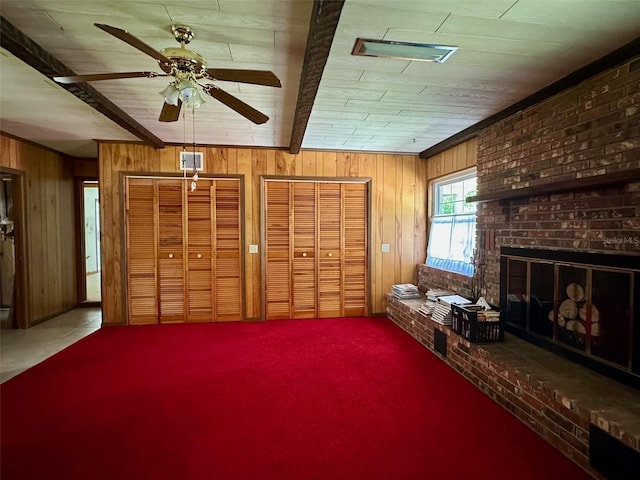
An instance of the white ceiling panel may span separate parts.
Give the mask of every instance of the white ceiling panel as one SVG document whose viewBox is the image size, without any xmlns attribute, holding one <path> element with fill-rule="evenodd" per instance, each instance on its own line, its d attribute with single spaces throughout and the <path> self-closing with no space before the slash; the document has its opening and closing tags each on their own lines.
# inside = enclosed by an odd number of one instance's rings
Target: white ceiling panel
<svg viewBox="0 0 640 480">
<path fill-rule="evenodd" d="M 136 137 L 112 122 L 80 100 L 64 91 L 59 85 L 37 73 L 4 49 L 0 49 L 0 71 L 3 77 L 0 83 L 1 113 L 0 127 L 2 131 L 60 151 L 71 155 L 83 157 L 86 152 L 94 152 L 96 147 L 95 139 L 109 138 L 124 141 L 136 141 Z M 11 98 L 15 101 L 5 101 Z"/>
<path fill-rule="evenodd" d="M 360 150 L 416 154 L 515 103 L 638 37 L 640 21 L 640 0 L 345 0 L 335 35 L 302 142 L 303 148 Z M 216 82 L 219 87 L 271 117 L 266 124 L 256 125 L 210 96 L 195 113 L 195 120 L 187 114 L 176 122 L 164 123 L 157 120 L 163 101 L 159 94 L 172 78 L 137 78 L 91 82 L 92 86 L 133 119 L 165 142 L 182 144 L 195 134 L 197 144 L 288 147 L 291 139 L 314 0 L 0 0 L 1 16 L 78 74 L 160 70 L 156 60 L 119 39 L 93 26 L 96 21 L 124 29 L 156 50 L 178 46 L 171 32 L 171 24 L 185 23 L 196 33 L 188 48 L 204 56 L 210 68 L 271 70 L 281 79 L 282 89 L 234 82 Z M 83 103 L 70 93 L 8 53 L 2 51 L 0 77 L 0 118 L 4 132 L 77 156 L 95 156 L 97 139 L 131 141 L 137 138 Z M 357 37 L 458 46 L 457 52 L 444 64 L 350 55 Z"/>
<path fill-rule="evenodd" d="M 414 12 L 418 14 L 422 13 L 427 14 L 432 14 L 436 12 L 445 14 L 454 13 L 460 15 L 491 18 L 498 18 L 504 15 L 514 4 L 514 0 L 412 0 L 393 0 L 394 7 L 402 10 Z M 381 0 L 375 1 L 359 2 L 365 4 L 383 4 Z"/>
<path fill-rule="evenodd" d="M 636 0 L 609 1 L 605 0 L 533 0 L 516 2 L 502 17 L 506 20 L 535 24 L 554 25 L 565 27 L 592 29 L 596 30 L 601 29 L 603 24 L 617 24 L 621 30 L 638 29 L 637 19 L 640 14 L 640 2 Z"/>
</svg>

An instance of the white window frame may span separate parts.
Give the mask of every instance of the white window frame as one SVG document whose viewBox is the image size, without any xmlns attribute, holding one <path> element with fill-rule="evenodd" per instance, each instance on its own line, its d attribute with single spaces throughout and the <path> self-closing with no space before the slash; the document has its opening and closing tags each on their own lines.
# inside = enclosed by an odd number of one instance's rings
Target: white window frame
<svg viewBox="0 0 640 480">
<path fill-rule="evenodd" d="M 459 205 L 466 205 L 468 209 L 458 212 L 446 213 L 442 211 L 442 202 L 439 193 L 444 186 L 462 182 L 471 178 L 477 178 L 475 167 L 435 179 L 430 184 L 429 198 L 431 199 L 429 238 L 426 264 L 431 267 L 471 277 L 474 275 L 473 256 L 475 249 L 476 225 L 476 207 L 470 208 L 464 199 L 474 192 L 463 192 L 462 197 L 455 202 Z"/>
</svg>

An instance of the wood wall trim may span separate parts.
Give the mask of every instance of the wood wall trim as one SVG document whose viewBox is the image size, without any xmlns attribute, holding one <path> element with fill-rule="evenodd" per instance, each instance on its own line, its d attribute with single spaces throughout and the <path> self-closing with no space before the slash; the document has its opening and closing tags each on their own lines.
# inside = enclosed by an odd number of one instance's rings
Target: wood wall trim
<svg viewBox="0 0 640 480">
<path fill-rule="evenodd" d="M 57 75 L 72 76 L 77 74 L 44 49 L 38 44 L 9 22 L 4 17 L 0 16 L 0 35 L 2 39 L 2 47 L 18 58 L 50 79 Z M 75 84 L 59 84 L 59 85 L 120 126 L 145 142 L 158 148 L 164 147 L 162 140 L 149 131 L 100 93 L 93 87 L 86 83 L 79 83 Z"/>
<path fill-rule="evenodd" d="M 275 181 L 290 182 L 294 181 L 299 182 L 304 181 L 308 182 L 329 183 L 369 183 L 372 179 L 369 177 L 333 177 L 329 178 L 325 177 L 309 176 L 287 176 L 267 175 L 263 175 L 260 177 L 266 181 Z"/>
<path fill-rule="evenodd" d="M 78 303 L 82 302 L 86 300 L 86 265 L 85 236 L 84 221 L 85 217 L 84 204 L 84 197 L 83 180 L 76 177 L 74 181 L 75 206 L 77 214 L 75 225 L 76 233 L 76 245 L 75 245 L 77 257 L 76 268 L 78 281 L 77 282 L 77 297 Z"/>
<path fill-rule="evenodd" d="M 127 172 L 119 172 L 125 177 L 156 179 L 184 179 L 187 181 L 191 181 L 193 175 L 188 174 L 185 178 L 182 173 L 160 172 L 151 172 L 147 173 L 139 171 L 131 172 L 125 171 Z M 231 179 L 241 180 L 244 178 L 240 175 L 234 174 L 218 174 L 212 173 L 210 174 L 199 171 L 198 176 L 199 180 L 213 180 L 224 179 L 226 180 Z"/>
<path fill-rule="evenodd" d="M 247 291 L 246 257 L 248 250 L 245 233 L 246 233 L 246 228 L 244 220 L 246 214 L 245 195 L 245 177 L 242 175 L 235 175 L 239 180 L 240 210 L 240 243 L 241 241 L 240 256 L 241 273 L 240 284 L 243 292 Z M 246 305 L 247 301 L 247 295 L 243 293 L 241 300 L 241 315 L 243 320 L 247 320 L 247 309 Z"/>
<path fill-rule="evenodd" d="M 526 97 L 522 100 L 485 119 L 465 129 L 443 141 L 423 151 L 418 155 L 422 159 L 427 159 L 474 137 L 478 135 L 481 130 L 522 110 L 535 105 L 583 81 L 636 56 L 640 50 L 640 37 L 623 46 L 534 93 Z"/>
<path fill-rule="evenodd" d="M 301 77 L 289 149 L 289 153 L 295 154 L 299 153 L 322 76 L 329 54 L 342 9 L 344 4 L 344 0 L 315 0 L 313 7 Z"/>
<path fill-rule="evenodd" d="M 26 183 L 25 176 L 25 172 L 2 168 L 3 172 L 10 173 L 15 181 L 14 190 L 14 215 L 16 219 L 14 226 L 15 263 L 14 286 L 13 324 L 19 328 L 23 329 L 29 326 L 28 321 L 30 314 L 29 289 L 26 287 L 29 285 L 28 258 L 27 250 L 28 240 L 28 236 L 25 207 L 26 203 L 25 192 Z"/>
</svg>

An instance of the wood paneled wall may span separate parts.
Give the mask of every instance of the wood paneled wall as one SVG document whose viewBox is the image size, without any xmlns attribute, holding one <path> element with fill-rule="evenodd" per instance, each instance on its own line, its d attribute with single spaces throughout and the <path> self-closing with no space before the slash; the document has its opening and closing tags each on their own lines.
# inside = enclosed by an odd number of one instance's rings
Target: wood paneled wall
<svg viewBox="0 0 640 480">
<path fill-rule="evenodd" d="M 477 162 L 477 140 L 475 137 L 467 141 L 457 145 L 426 160 L 427 164 L 427 169 L 428 179 L 430 180 L 475 166 Z"/>
<path fill-rule="evenodd" d="M 74 162 L 63 156 L 16 139 L 0 135 L 0 166 L 16 171 L 24 172 L 25 186 L 26 256 L 25 260 L 26 270 L 26 317 L 21 324 L 29 326 L 75 306 L 77 302 L 77 272 L 76 229 L 74 194 Z"/>
<path fill-rule="evenodd" d="M 97 179 L 98 175 L 98 164 L 97 159 L 75 159 L 75 168 L 74 172 L 76 177 L 81 178 L 93 178 Z"/>
<path fill-rule="evenodd" d="M 371 314 L 385 313 L 385 295 L 394 283 L 417 282 L 416 264 L 424 262 L 426 253 L 426 219 L 427 163 L 416 156 L 366 153 L 307 151 L 294 155 L 282 150 L 216 147 L 197 148 L 204 153 L 205 173 L 213 175 L 226 174 L 244 176 L 245 276 L 246 285 L 245 298 L 247 319 L 261 318 L 261 271 L 260 254 L 248 254 L 248 244 L 260 244 L 260 175 L 295 177 L 366 177 L 372 179 L 372 217 Z M 121 172 L 154 174 L 179 173 L 179 154 L 181 147 L 169 147 L 161 149 L 135 144 L 101 143 L 99 149 L 99 171 L 101 210 L 103 297 L 103 322 L 113 324 L 126 323 L 122 241 L 124 233 Z M 390 253 L 381 253 L 381 243 L 390 244 Z"/>
</svg>

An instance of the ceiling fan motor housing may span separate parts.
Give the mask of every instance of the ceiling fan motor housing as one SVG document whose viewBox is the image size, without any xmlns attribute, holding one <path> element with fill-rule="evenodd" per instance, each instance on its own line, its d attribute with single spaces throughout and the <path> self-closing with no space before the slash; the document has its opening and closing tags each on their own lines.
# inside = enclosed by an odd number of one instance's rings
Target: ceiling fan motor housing
<svg viewBox="0 0 640 480">
<path fill-rule="evenodd" d="M 160 50 L 163 55 L 171 60 L 171 63 L 159 62 L 160 68 L 166 73 L 172 75 L 188 75 L 197 78 L 201 78 L 204 74 L 207 68 L 206 61 L 202 56 L 190 50 L 183 47 L 175 48 L 174 46 Z"/>
<path fill-rule="evenodd" d="M 202 78 L 207 68 L 206 61 L 202 56 L 195 52 L 184 47 L 189 44 L 194 37 L 194 33 L 190 27 L 185 25 L 177 24 L 171 27 L 172 31 L 177 42 L 180 43 L 180 47 L 171 47 L 160 50 L 163 55 L 171 60 L 171 63 L 159 61 L 159 67 L 166 73 L 177 77 L 196 79 Z"/>
</svg>

